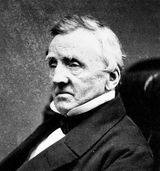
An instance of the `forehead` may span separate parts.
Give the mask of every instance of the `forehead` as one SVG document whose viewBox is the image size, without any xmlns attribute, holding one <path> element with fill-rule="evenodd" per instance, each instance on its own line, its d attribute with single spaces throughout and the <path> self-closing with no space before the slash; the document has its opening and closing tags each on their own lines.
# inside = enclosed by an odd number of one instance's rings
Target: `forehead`
<svg viewBox="0 0 160 171">
<path fill-rule="evenodd" d="M 68 56 L 72 57 L 75 56 L 80 56 L 84 55 L 95 56 L 99 57 L 101 52 L 100 47 L 100 45 L 94 33 L 88 30 L 82 29 L 78 29 L 68 34 L 61 34 L 54 37 L 49 46 L 49 48 L 47 58 L 52 57 L 56 57 L 63 56 L 67 57 Z"/>
</svg>

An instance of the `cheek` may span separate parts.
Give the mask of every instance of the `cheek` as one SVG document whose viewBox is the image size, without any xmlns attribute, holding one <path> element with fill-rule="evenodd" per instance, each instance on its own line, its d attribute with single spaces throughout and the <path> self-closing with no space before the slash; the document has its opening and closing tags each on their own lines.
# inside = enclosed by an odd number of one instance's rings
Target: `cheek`
<svg viewBox="0 0 160 171">
<path fill-rule="evenodd" d="M 89 94 L 95 95 L 94 94 L 96 95 L 94 96 L 101 94 L 105 91 L 105 84 L 106 80 L 104 76 L 101 75 L 103 74 L 99 74 L 93 75 L 95 74 L 88 74 L 90 75 L 86 75 L 82 78 L 84 79 L 81 79 L 81 83 L 79 84 L 79 88 L 82 96 L 84 96 L 84 97 L 88 95 Z"/>
</svg>

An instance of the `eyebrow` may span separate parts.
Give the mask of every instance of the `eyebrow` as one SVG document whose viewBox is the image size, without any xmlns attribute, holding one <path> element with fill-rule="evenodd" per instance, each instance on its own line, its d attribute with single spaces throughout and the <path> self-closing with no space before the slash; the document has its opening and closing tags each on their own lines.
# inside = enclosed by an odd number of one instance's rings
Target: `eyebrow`
<svg viewBox="0 0 160 171">
<path fill-rule="evenodd" d="M 45 56 L 47 56 L 49 52 L 48 48 L 45 53 Z"/>
<path fill-rule="evenodd" d="M 48 57 L 49 52 L 48 48 L 45 53 L 45 61 L 49 60 L 51 57 Z"/>
<path fill-rule="evenodd" d="M 49 50 L 46 50 L 46 54 L 45 52 L 46 56 L 45 60 L 51 60 L 49 59 L 54 58 L 54 56 L 50 55 L 52 56 L 48 56 L 49 54 Z"/>
<path fill-rule="evenodd" d="M 84 62 L 81 60 L 80 60 L 78 56 L 74 55 L 73 56 L 67 55 L 69 56 L 65 56 L 61 57 L 64 58 L 62 60 L 66 61 L 71 60 L 75 60 L 83 64 Z M 48 61 L 53 60 L 51 59 L 56 59 L 56 57 L 55 56 L 51 54 L 49 56 L 49 49 L 47 49 L 46 52 L 46 56 L 45 60 Z"/>
</svg>

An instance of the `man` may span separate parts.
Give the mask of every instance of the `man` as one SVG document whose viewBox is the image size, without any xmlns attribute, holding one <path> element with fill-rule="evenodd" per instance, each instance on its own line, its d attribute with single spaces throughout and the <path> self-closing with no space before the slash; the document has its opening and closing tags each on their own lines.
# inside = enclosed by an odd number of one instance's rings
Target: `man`
<svg viewBox="0 0 160 171">
<path fill-rule="evenodd" d="M 144 171 L 152 170 L 152 153 L 140 131 L 130 118 L 125 115 L 125 110 L 121 99 L 116 87 L 117 87 L 120 81 L 123 64 L 123 55 L 119 41 L 115 34 L 108 28 L 92 18 L 73 16 L 71 17 L 65 17 L 61 20 L 53 27 L 52 32 L 53 39 L 50 44 L 46 55 L 46 59 L 49 65 L 52 84 L 52 92 L 53 100 L 50 105 L 51 108 L 54 112 L 51 118 L 46 120 L 35 132 L 1 163 L 0 169 L 7 170 L 30 171 L 36 170 L 39 171 L 49 171 L 53 170 L 60 171 L 100 171 Z"/>
</svg>

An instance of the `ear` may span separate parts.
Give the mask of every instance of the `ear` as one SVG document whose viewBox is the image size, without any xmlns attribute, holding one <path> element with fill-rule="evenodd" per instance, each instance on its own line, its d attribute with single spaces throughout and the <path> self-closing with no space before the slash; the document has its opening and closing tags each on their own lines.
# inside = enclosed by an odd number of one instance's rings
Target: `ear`
<svg viewBox="0 0 160 171">
<path fill-rule="evenodd" d="M 106 85 L 106 89 L 107 91 L 111 91 L 111 90 L 115 89 L 119 82 L 121 77 L 121 74 L 119 68 L 116 69 L 112 72 L 109 73 L 108 81 Z"/>
</svg>

